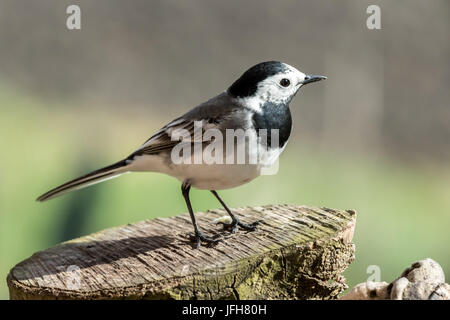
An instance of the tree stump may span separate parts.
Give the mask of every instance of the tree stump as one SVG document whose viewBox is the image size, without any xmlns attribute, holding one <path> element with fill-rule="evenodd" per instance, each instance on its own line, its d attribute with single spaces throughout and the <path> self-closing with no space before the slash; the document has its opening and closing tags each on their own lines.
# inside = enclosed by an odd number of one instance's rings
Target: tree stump
<svg viewBox="0 0 450 320">
<path fill-rule="evenodd" d="M 7 278 L 11 299 L 329 299 L 334 298 L 347 288 L 342 273 L 354 259 L 354 245 L 352 241 L 357 214 L 352 210 L 347 211 L 291 205 L 270 205 L 261 207 L 246 207 L 233 210 L 242 221 L 248 223 L 257 220 L 262 220 L 255 232 L 238 231 L 234 234 L 224 231 L 220 225 L 211 223 L 214 219 L 227 214 L 221 209 L 196 214 L 200 228 L 208 235 L 218 234 L 223 239 L 217 246 L 194 249 L 189 240 L 189 233 L 193 230 L 188 214 L 167 218 L 158 218 L 109 229 L 64 243 L 36 253 L 13 268 Z"/>
</svg>

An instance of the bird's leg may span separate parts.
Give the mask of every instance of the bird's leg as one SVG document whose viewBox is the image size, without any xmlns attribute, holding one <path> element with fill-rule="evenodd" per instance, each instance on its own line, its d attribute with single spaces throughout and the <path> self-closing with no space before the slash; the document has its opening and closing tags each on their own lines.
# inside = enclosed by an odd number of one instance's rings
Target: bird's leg
<svg viewBox="0 0 450 320">
<path fill-rule="evenodd" d="M 230 216 L 232 220 L 231 224 L 224 224 L 224 227 L 228 228 L 233 233 L 237 232 L 236 231 L 238 226 L 245 230 L 250 231 L 254 231 L 259 222 L 260 221 L 256 221 L 250 224 L 246 224 L 241 222 L 237 218 L 231 211 L 219 196 L 217 192 L 214 190 L 210 190 L 219 201 Z"/>
<path fill-rule="evenodd" d="M 192 239 L 196 244 L 196 248 L 200 247 L 202 241 L 211 244 L 215 244 L 220 241 L 217 239 L 212 238 L 205 235 L 199 230 L 193 210 L 191 204 L 189 196 L 189 192 L 191 187 L 189 183 L 185 181 L 182 185 L 182 193 L 186 203 L 191 219 L 192 223 L 194 227 L 194 235 Z"/>
</svg>

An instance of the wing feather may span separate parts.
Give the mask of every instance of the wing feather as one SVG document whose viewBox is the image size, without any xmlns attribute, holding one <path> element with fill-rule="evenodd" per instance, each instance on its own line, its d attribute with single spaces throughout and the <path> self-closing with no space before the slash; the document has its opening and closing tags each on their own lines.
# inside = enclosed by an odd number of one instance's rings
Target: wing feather
<svg viewBox="0 0 450 320">
<path fill-rule="evenodd" d="M 247 111 L 241 106 L 236 104 L 225 92 L 219 95 L 191 110 L 182 116 L 172 121 L 162 128 L 151 137 L 138 149 L 126 159 L 133 160 L 135 156 L 147 154 L 150 155 L 159 153 L 165 151 L 170 150 L 182 140 L 180 139 L 174 140 L 174 134 L 178 130 L 187 130 L 193 143 L 194 138 L 194 121 L 202 121 L 202 138 L 205 130 L 212 128 L 218 129 L 225 133 L 225 129 L 244 128 L 247 126 L 246 117 Z M 209 143 L 210 141 L 203 140 L 200 142 Z"/>
</svg>

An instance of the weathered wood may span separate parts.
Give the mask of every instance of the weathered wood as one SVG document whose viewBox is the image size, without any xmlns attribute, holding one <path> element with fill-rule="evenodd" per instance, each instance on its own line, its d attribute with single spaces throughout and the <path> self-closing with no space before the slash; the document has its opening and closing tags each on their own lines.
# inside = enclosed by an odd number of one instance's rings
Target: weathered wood
<svg viewBox="0 0 450 320">
<path fill-rule="evenodd" d="M 224 231 L 219 225 L 210 223 L 213 219 L 225 215 L 225 211 L 217 210 L 196 214 L 200 227 L 207 234 L 220 234 L 223 240 L 217 246 L 194 249 L 187 238 L 192 228 L 189 216 L 185 214 L 170 218 L 157 218 L 106 230 L 64 243 L 36 253 L 13 268 L 7 278 L 11 299 L 323 299 L 334 298 L 346 288 L 345 281 L 341 274 L 354 259 L 354 246 L 352 240 L 357 214 L 351 210 L 346 211 L 290 205 L 269 206 L 233 209 L 243 222 L 262 220 L 257 231 L 247 232 L 240 230 L 234 235 Z"/>
</svg>

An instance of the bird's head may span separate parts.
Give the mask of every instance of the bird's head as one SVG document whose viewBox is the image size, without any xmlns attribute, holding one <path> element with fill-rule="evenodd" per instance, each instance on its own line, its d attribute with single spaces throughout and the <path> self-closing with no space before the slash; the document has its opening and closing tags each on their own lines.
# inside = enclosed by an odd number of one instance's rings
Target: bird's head
<svg viewBox="0 0 450 320">
<path fill-rule="evenodd" d="M 306 84 L 326 79 L 326 77 L 317 75 L 311 75 L 305 74 L 290 65 L 281 62 L 273 61 L 269 61 L 255 65 L 249 69 L 237 80 L 228 88 L 228 93 L 233 97 L 256 102 L 256 101 L 288 104 L 300 88 Z"/>
</svg>

